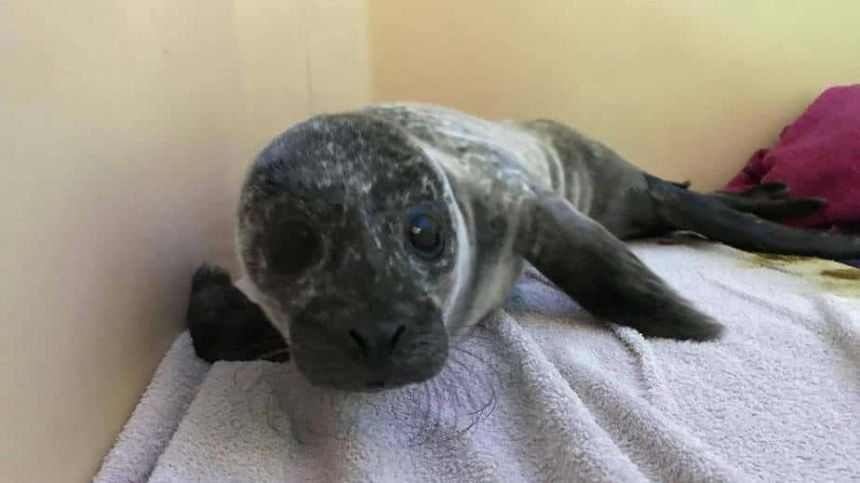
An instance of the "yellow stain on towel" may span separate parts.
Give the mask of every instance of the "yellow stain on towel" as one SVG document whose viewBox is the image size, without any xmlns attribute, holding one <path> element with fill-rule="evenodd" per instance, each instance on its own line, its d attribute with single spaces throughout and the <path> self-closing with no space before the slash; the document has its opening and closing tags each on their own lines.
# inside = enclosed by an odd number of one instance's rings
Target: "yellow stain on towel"
<svg viewBox="0 0 860 483">
<path fill-rule="evenodd" d="M 829 292 L 841 296 L 860 297 L 860 269 L 850 267 L 832 261 L 810 257 L 771 254 L 763 253 L 750 253 L 748 260 L 753 266 L 766 268 L 801 277 Z"/>
<path fill-rule="evenodd" d="M 844 269 L 823 270 L 821 273 L 822 276 L 830 277 L 838 279 L 845 280 L 860 281 L 860 269 L 850 268 Z"/>
</svg>

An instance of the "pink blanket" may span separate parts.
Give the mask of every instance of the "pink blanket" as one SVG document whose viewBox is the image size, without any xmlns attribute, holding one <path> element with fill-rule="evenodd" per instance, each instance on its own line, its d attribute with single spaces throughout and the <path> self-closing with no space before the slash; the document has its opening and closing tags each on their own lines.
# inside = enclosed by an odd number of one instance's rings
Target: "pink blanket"
<svg viewBox="0 0 860 483">
<path fill-rule="evenodd" d="M 814 196 L 826 198 L 828 204 L 819 212 L 798 220 L 786 221 L 786 224 L 852 232 L 860 231 L 860 84 L 830 88 L 820 95 L 794 123 L 784 128 L 777 144 L 773 148 L 760 150 L 753 155 L 741 172 L 732 179 L 724 190 L 728 192 L 735 192 L 768 182 L 781 181 L 788 186 L 793 196 Z"/>
</svg>

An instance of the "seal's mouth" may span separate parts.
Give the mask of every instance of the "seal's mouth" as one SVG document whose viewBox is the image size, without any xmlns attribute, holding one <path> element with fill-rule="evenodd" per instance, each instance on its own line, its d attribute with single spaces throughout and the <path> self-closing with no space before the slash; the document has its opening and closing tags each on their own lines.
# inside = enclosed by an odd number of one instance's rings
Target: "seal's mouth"
<svg viewBox="0 0 860 483">
<path fill-rule="evenodd" d="M 392 389 L 426 381 L 440 372 L 447 361 L 449 345 L 449 339 L 440 308 L 429 300 L 418 300 L 411 296 L 409 304 L 374 299 L 363 307 L 329 300 L 312 304 L 291 316 L 289 334 L 292 356 L 298 370 L 311 384 L 348 391 L 373 392 Z"/>
<path fill-rule="evenodd" d="M 433 378 L 436 374 L 429 375 L 426 377 L 408 379 L 382 378 L 362 380 L 322 379 L 302 373 L 305 378 L 314 386 L 342 391 L 369 394 L 374 394 L 399 389 L 410 385 L 423 383 Z"/>
<path fill-rule="evenodd" d="M 366 382 L 364 388 L 366 392 L 375 393 L 384 391 L 386 388 L 386 382 L 383 380 L 374 380 Z"/>
<path fill-rule="evenodd" d="M 422 383 L 434 377 L 441 371 L 447 360 L 448 350 L 447 339 L 443 342 L 431 343 L 426 339 L 410 342 L 409 347 L 393 353 L 389 356 L 375 359 L 366 357 L 361 351 L 346 344 L 310 347 L 300 343 L 294 345 L 292 354 L 298 370 L 312 385 L 351 392 L 373 393 L 401 388 L 408 385 Z"/>
<path fill-rule="evenodd" d="M 419 384 L 431 379 L 439 373 L 445 361 L 440 364 L 434 364 L 429 367 L 391 368 L 381 373 L 368 373 L 360 367 L 350 368 L 321 377 L 320 373 L 312 371 L 302 371 L 300 364 L 298 369 L 308 381 L 313 385 L 350 392 L 369 393 L 377 393 L 397 389 L 414 384 Z M 361 377 L 357 373 L 364 373 Z"/>
<path fill-rule="evenodd" d="M 372 394 L 398 389 L 413 384 L 417 384 L 425 381 L 431 378 L 420 380 L 409 382 L 396 382 L 384 379 L 374 379 L 366 381 L 358 388 L 353 391 L 358 392 Z"/>
</svg>

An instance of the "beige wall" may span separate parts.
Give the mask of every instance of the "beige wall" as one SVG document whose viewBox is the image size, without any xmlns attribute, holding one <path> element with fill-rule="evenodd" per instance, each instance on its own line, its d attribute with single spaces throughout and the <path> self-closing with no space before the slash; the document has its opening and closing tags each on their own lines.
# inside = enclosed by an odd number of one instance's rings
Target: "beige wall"
<svg viewBox="0 0 860 483">
<path fill-rule="evenodd" d="M 126 419 L 163 352 L 183 322 L 190 273 L 203 259 L 232 264 L 232 213 L 239 177 L 256 150 L 273 134 L 314 110 L 348 107 L 366 102 L 369 94 L 365 6 L 361 0 L 158 0 L 112 1 L 13 0 L 0 2 L 0 217 L 3 248 L 0 259 L 0 481 L 86 481 Z"/>
<path fill-rule="evenodd" d="M 787 1 L 780 0 L 658 1 L 626 0 L 434 0 L 370 0 L 374 99 L 379 100 L 407 99 L 441 103 L 491 117 L 556 117 L 604 141 L 637 164 L 660 175 L 676 179 L 691 178 L 701 187 L 717 187 L 737 171 L 753 150 L 772 143 L 785 123 L 793 119 L 820 90 L 831 84 L 860 82 L 860 2 L 853 0 Z"/>
<path fill-rule="evenodd" d="M 733 173 L 753 149 L 770 142 L 822 87 L 860 80 L 860 3 L 848 0 L 808 2 L 729 0 L 718 2 L 611 0 L 594 1 L 370 0 L 369 11 L 362 0 L 81 0 L 8 0 L 0 3 L 0 218 L 4 248 L 0 255 L 0 392 L 0 481 L 82 481 L 93 473 L 183 319 L 190 272 L 204 259 L 232 265 L 232 213 L 240 179 L 249 159 L 274 133 L 312 112 L 344 109 L 366 102 L 372 89 L 375 100 L 417 100 L 442 103 L 491 117 L 556 117 L 604 140 L 646 168 L 675 179 L 689 177 L 711 188 Z M 372 59 L 368 58 L 367 18 L 370 12 Z"/>
</svg>

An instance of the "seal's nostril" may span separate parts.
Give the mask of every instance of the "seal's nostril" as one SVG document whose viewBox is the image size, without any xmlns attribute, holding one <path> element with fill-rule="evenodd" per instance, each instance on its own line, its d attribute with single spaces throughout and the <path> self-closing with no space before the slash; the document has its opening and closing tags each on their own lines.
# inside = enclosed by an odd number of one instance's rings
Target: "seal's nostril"
<svg viewBox="0 0 860 483">
<path fill-rule="evenodd" d="M 350 336 L 359 348 L 364 356 L 368 356 L 368 346 L 366 340 L 357 332 L 353 330 L 350 330 L 349 333 Z"/>
<path fill-rule="evenodd" d="M 399 325 L 390 340 L 388 347 L 389 351 L 393 351 L 402 335 L 405 330 L 405 325 Z"/>
<path fill-rule="evenodd" d="M 406 327 L 403 325 L 396 325 L 393 323 L 384 322 L 348 330 L 348 333 L 354 344 L 360 351 L 361 356 L 367 359 L 371 359 L 379 363 L 385 362 L 393 354 L 398 343 L 402 340 Z"/>
</svg>

